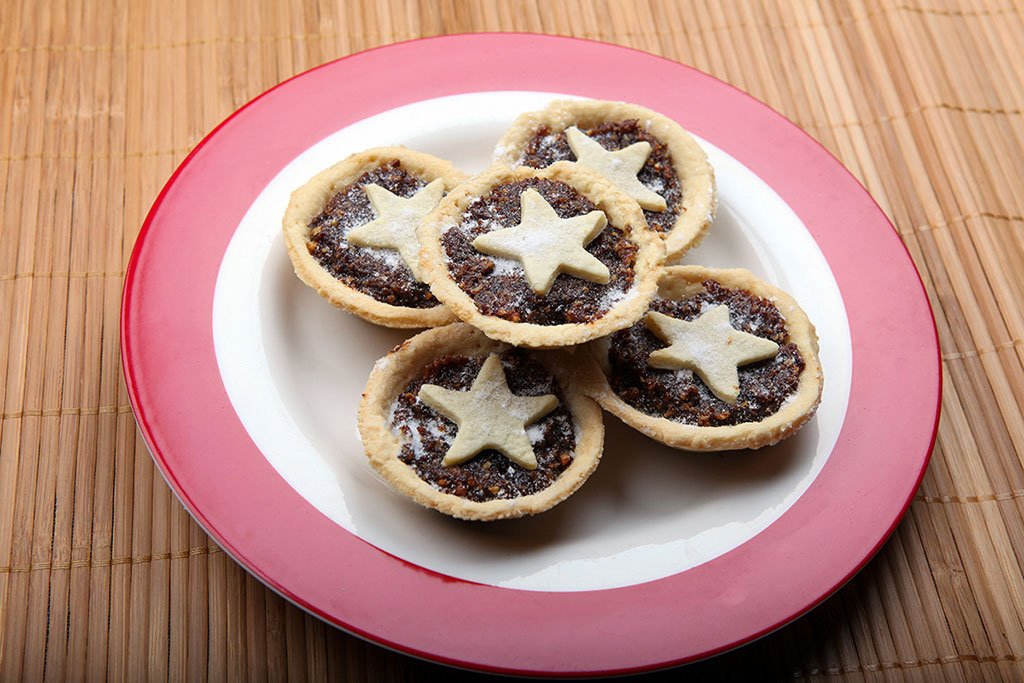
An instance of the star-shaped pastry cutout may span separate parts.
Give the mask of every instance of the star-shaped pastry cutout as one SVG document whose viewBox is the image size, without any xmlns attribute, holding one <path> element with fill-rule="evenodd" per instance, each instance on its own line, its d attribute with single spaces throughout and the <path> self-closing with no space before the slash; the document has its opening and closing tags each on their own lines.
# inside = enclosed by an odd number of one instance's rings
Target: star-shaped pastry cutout
<svg viewBox="0 0 1024 683">
<path fill-rule="evenodd" d="M 669 347 L 651 352 L 648 362 L 650 366 L 661 369 L 689 369 L 695 372 L 718 398 L 730 404 L 735 404 L 739 394 L 738 367 L 775 356 L 780 348 L 775 342 L 733 328 L 730 323 L 728 305 L 718 305 L 692 321 L 685 321 L 656 312 L 649 312 L 644 320 L 648 328 L 661 339 L 670 343 Z"/>
<path fill-rule="evenodd" d="M 355 246 L 380 248 L 397 251 L 415 279 L 421 281 L 419 258 L 419 244 L 416 234 L 416 229 L 426 214 L 435 208 L 444 194 L 444 181 L 436 179 L 409 198 L 402 198 L 375 184 L 367 184 L 363 188 L 376 214 L 374 221 L 350 229 L 346 239 Z"/>
<path fill-rule="evenodd" d="M 429 384 L 422 385 L 418 395 L 420 401 L 458 424 L 458 431 L 442 462 L 444 466 L 457 465 L 469 460 L 482 450 L 495 449 L 527 470 L 537 469 L 537 460 L 525 428 L 558 406 L 558 400 L 554 395 L 532 396 L 517 396 L 510 391 L 500 359 L 497 355 L 490 354 L 468 391 L 456 391 Z"/>
<path fill-rule="evenodd" d="M 478 236 L 471 245 L 482 253 L 521 261 L 527 282 L 536 294 L 547 295 L 558 275 L 564 273 L 605 285 L 612 279 L 608 267 L 584 248 L 608 225 L 605 213 L 596 210 L 583 215 L 562 219 L 536 189 L 530 188 L 521 194 L 521 222 L 516 226 L 494 231 Z"/>
<path fill-rule="evenodd" d="M 643 209 L 658 212 L 667 210 L 667 203 L 663 197 L 645 186 L 638 180 L 637 175 L 646 163 L 651 151 L 651 143 L 644 141 L 638 142 L 616 151 L 608 151 L 597 141 L 591 138 L 574 126 L 565 130 L 569 146 L 576 156 L 578 163 L 599 173 L 640 204 Z"/>
</svg>

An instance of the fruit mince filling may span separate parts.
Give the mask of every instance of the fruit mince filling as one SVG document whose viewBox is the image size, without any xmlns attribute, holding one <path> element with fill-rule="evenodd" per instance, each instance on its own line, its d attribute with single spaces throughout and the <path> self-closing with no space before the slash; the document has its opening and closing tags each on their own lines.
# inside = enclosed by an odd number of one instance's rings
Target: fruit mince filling
<svg viewBox="0 0 1024 683">
<path fill-rule="evenodd" d="M 580 127 L 581 131 L 598 142 L 608 151 L 617 151 L 638 142 L 645 141 L 651 144 L 651 152 L 645 164 L 637 175 L 638 180 L 649 189 L 659 194 L 665 199 L 667 206 L 665 211 L 643 211 L 649 227 L 657 232 L 666 232 L 672 228 L 681 212 L 685 210 L 681 205 L 683 191 L 672 160 L 667 144 L 644 129 L 637 119 L 617 122 L 603 123 L 593 127 Z M 562 160 L 575 161 L 576 157 L 569 145 L 564 131 L 554 132 L 546 126 L 541 126 L 527 143 L 519 163 L 534 168 L 543 168 Z"/>
<path fill-rule="evenodd" d="M 308 251 L 331 275 L 346 285 L 383 303 L 410 308 L 429 308 L 440 305 L 427 286 L 415 280 L 411 272 L 396 251 L 354 246 L 347 241 L 347 234 L 352 228 L 371 222 L 376 215 L 362 186 L 375 184 L 400 197 L 410 198 L 425 186 L 424 182 L 404 170 L 398 160 L 392 160 L 371 171 L 364 173 L 351 184 L 343 188 L 328 201 L 323 211 L 309 223 L 310 232 L 307 244 Z"/>
<path fill-rule="evenodd" d="M 586 323 L 599 318 L 625 297 L 634 281 L 637 247 L 619 230 L 610 224 L 586 246 L 586 250 L 609 268 L 611 279 L 608 284 L 599 284 L 566 274 L 560 274 L 546 295 L 538 295 L 530 287 L 519 262 L 487 255 L 475 250 L 471 243 L 477 236 L 492 231 L 516 226 L 521 220 L 520 195 L 533 187 L 553 208 L 560 218 L 564 219 L 589 213 L 597 208 L 592 202 L 568 184 L 556 180 L 529 178 L 499 184 L 469 205 L 460 223 L 444 232 L 441 240 L 449 272 L 460 288 L 469 295 L 481 313 L 515 322 L 549 325 Z"/>
<path fill-rule="evenodd" d="M 796 345 L 790 342 L 785 320 L 779 311 L 770 301 L 743 290 L 728 289 L 713 281 L 706 281 L 700 294 L 684 300 L 655 299 L 650 309 L 683 320 L 694 320 L 710 307 L 723 304 L 729 307 L 731 325 L 736 329 L 769 339 L 779 344 L 780 349 L 774 358 L 739 367 L 740 393 L 736 403 L 731 405 L 716 397 L 691 370 L 663 370 L 650 367 L 648 361 L 651 352 L 669 346 L 641 322 L 611 336 L 608 354 L 611 388 L 628 404 L 644 413 L 698 426 L 719 426 L 761 421 L 777 412 L 786 400 L 795 393 L 805 363 Z"/>
<path fill-rule="evenodd" d="M 516 395 L 527 396 L 556 395 L 560 404 L 552 411 L 526 428 L 539 466 L 533 470 L 525 469 L 495 450 L 485 450 L 460 465 L 442 466 L 442 461 L 458 430 L 455 423 L 417 399 L 422 384 L 434 384 L 450 390 L 468 391 L 486 358 L 449 355 L 432 360 L 399 395 L 392 409 L 391 422 L 394 429 L 401 433 L 403 444 L 398 457 L 415 471 L 418 476 L 438 490 L 477 502 L 515 498 L 540 492 L 550 486 L 573 461 L 576 439 L 572 418 L 555 378 L 544 366 L 531 359 L 526 352 L 514 348 L 500 355 L 510 390 Z"/>
</svg>

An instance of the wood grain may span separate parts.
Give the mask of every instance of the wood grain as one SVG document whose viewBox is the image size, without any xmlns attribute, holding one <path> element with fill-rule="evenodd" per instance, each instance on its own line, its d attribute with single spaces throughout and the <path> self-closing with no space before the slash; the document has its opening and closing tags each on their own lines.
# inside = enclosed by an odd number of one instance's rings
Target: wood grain
<svg viewBox="0 0 1024 683">
<path fill-rule="evenodd" d="M 389 42 L 454 32 L 512 30 L 579 36 L 628 45 L 692 65 L 754 94 L 796 122 L 844 162 L 891 217 L 921 273 L 935 310 L 943 352 L 943 415 L 932 465 L 907 516 L 879 556 L 844 589 L 807 617 L 735 653 L 652 678 L 840 680 L 1020 680 L 1024 675 L 1024 309 L 1024 5 L 1019 0 L 663 1 L 659 0 L 301 1 L 89 2 L 85 0 L 7 0 L 0 10 L 0 680 L 417 680 L 471 677 L 397 655 L 332 629 L 281 600 L 231 561 L 192 521 L 157 473 L 133 422 L 119 368 L 118 309 L 124 268 L 146 211 L 175 166 L 199 139 L 232 111 L 275 83 L 325 61 Z"/>
</svg>

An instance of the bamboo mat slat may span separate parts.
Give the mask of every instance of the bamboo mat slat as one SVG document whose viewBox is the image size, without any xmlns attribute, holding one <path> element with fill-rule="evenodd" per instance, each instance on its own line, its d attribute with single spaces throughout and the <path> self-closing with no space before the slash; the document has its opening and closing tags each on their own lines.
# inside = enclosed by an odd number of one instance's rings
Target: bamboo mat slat
<svg viewBox="0 0 1024 683">
<path fill-rule="evenodd" d="M 0 680 L 416 680 L 472 677 L 392 653 L 337 631 L 286 603 L 237 566 L 194 523 L 157 473 L 134 423 L 119 366 L 118 324 L 121 280 L 144 215 L 176 164 L 220 120 L 260 92 L 318 63 L 390 42 L 446 33 L 509 30 L 579 36 L 628 45 L 692 65 L 754 94 L 800 125 L 845 163 L 891 217 L 921 273 L 936 315 L 943 356 L 943 414 L 932 464 L 909 512 L 885 548 L 850 584 L 805 618 L 741 650 L 654 678 L 874 681 L 1011 681 L 1024 679 L 1024 148 L 1024 4 L 1019 0 L 692 0 L 505 0 L 209 1 L 100 3 L 86 0 L 9 0 L 0 4 Z"/>
</svg>

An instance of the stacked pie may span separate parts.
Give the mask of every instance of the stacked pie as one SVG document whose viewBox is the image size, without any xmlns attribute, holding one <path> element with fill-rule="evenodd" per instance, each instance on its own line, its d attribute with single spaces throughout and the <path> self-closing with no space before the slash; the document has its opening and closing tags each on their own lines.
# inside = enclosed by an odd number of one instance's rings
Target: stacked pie
<svg viewBox="0 0 1024 683">
<path fill-rule="evenodd" d="M 430 328 L 395 348 L 372 369 L 359 409 L 358 426 L 371 466 L 397 491 L 426 506 L 463 519 L 490 520 L 534 514 L 550 508 L 574 492 L 596 468 L 603 449 L 602 407 L 648 437 L 682 450 L 711 451 L 769 446 L 797 431 L 812 416 L 821 398 L 822 378 L 815 330 L 793 298 L 744 271 L 672 265 L 703 238 L 715 216 L 715 176 L 700 145 L 672 119 L 633 104 L 593 101 L 554 101 L 546 110 L 521 115 L 496 146 L 493 167 L 469 179 L 447 161 L 399 147 L 373 149 L 348 158 L 296 189 L 284 218 L 284 234 L 297 276 L 331 302 L 377 325 Z"/>
</svg>

